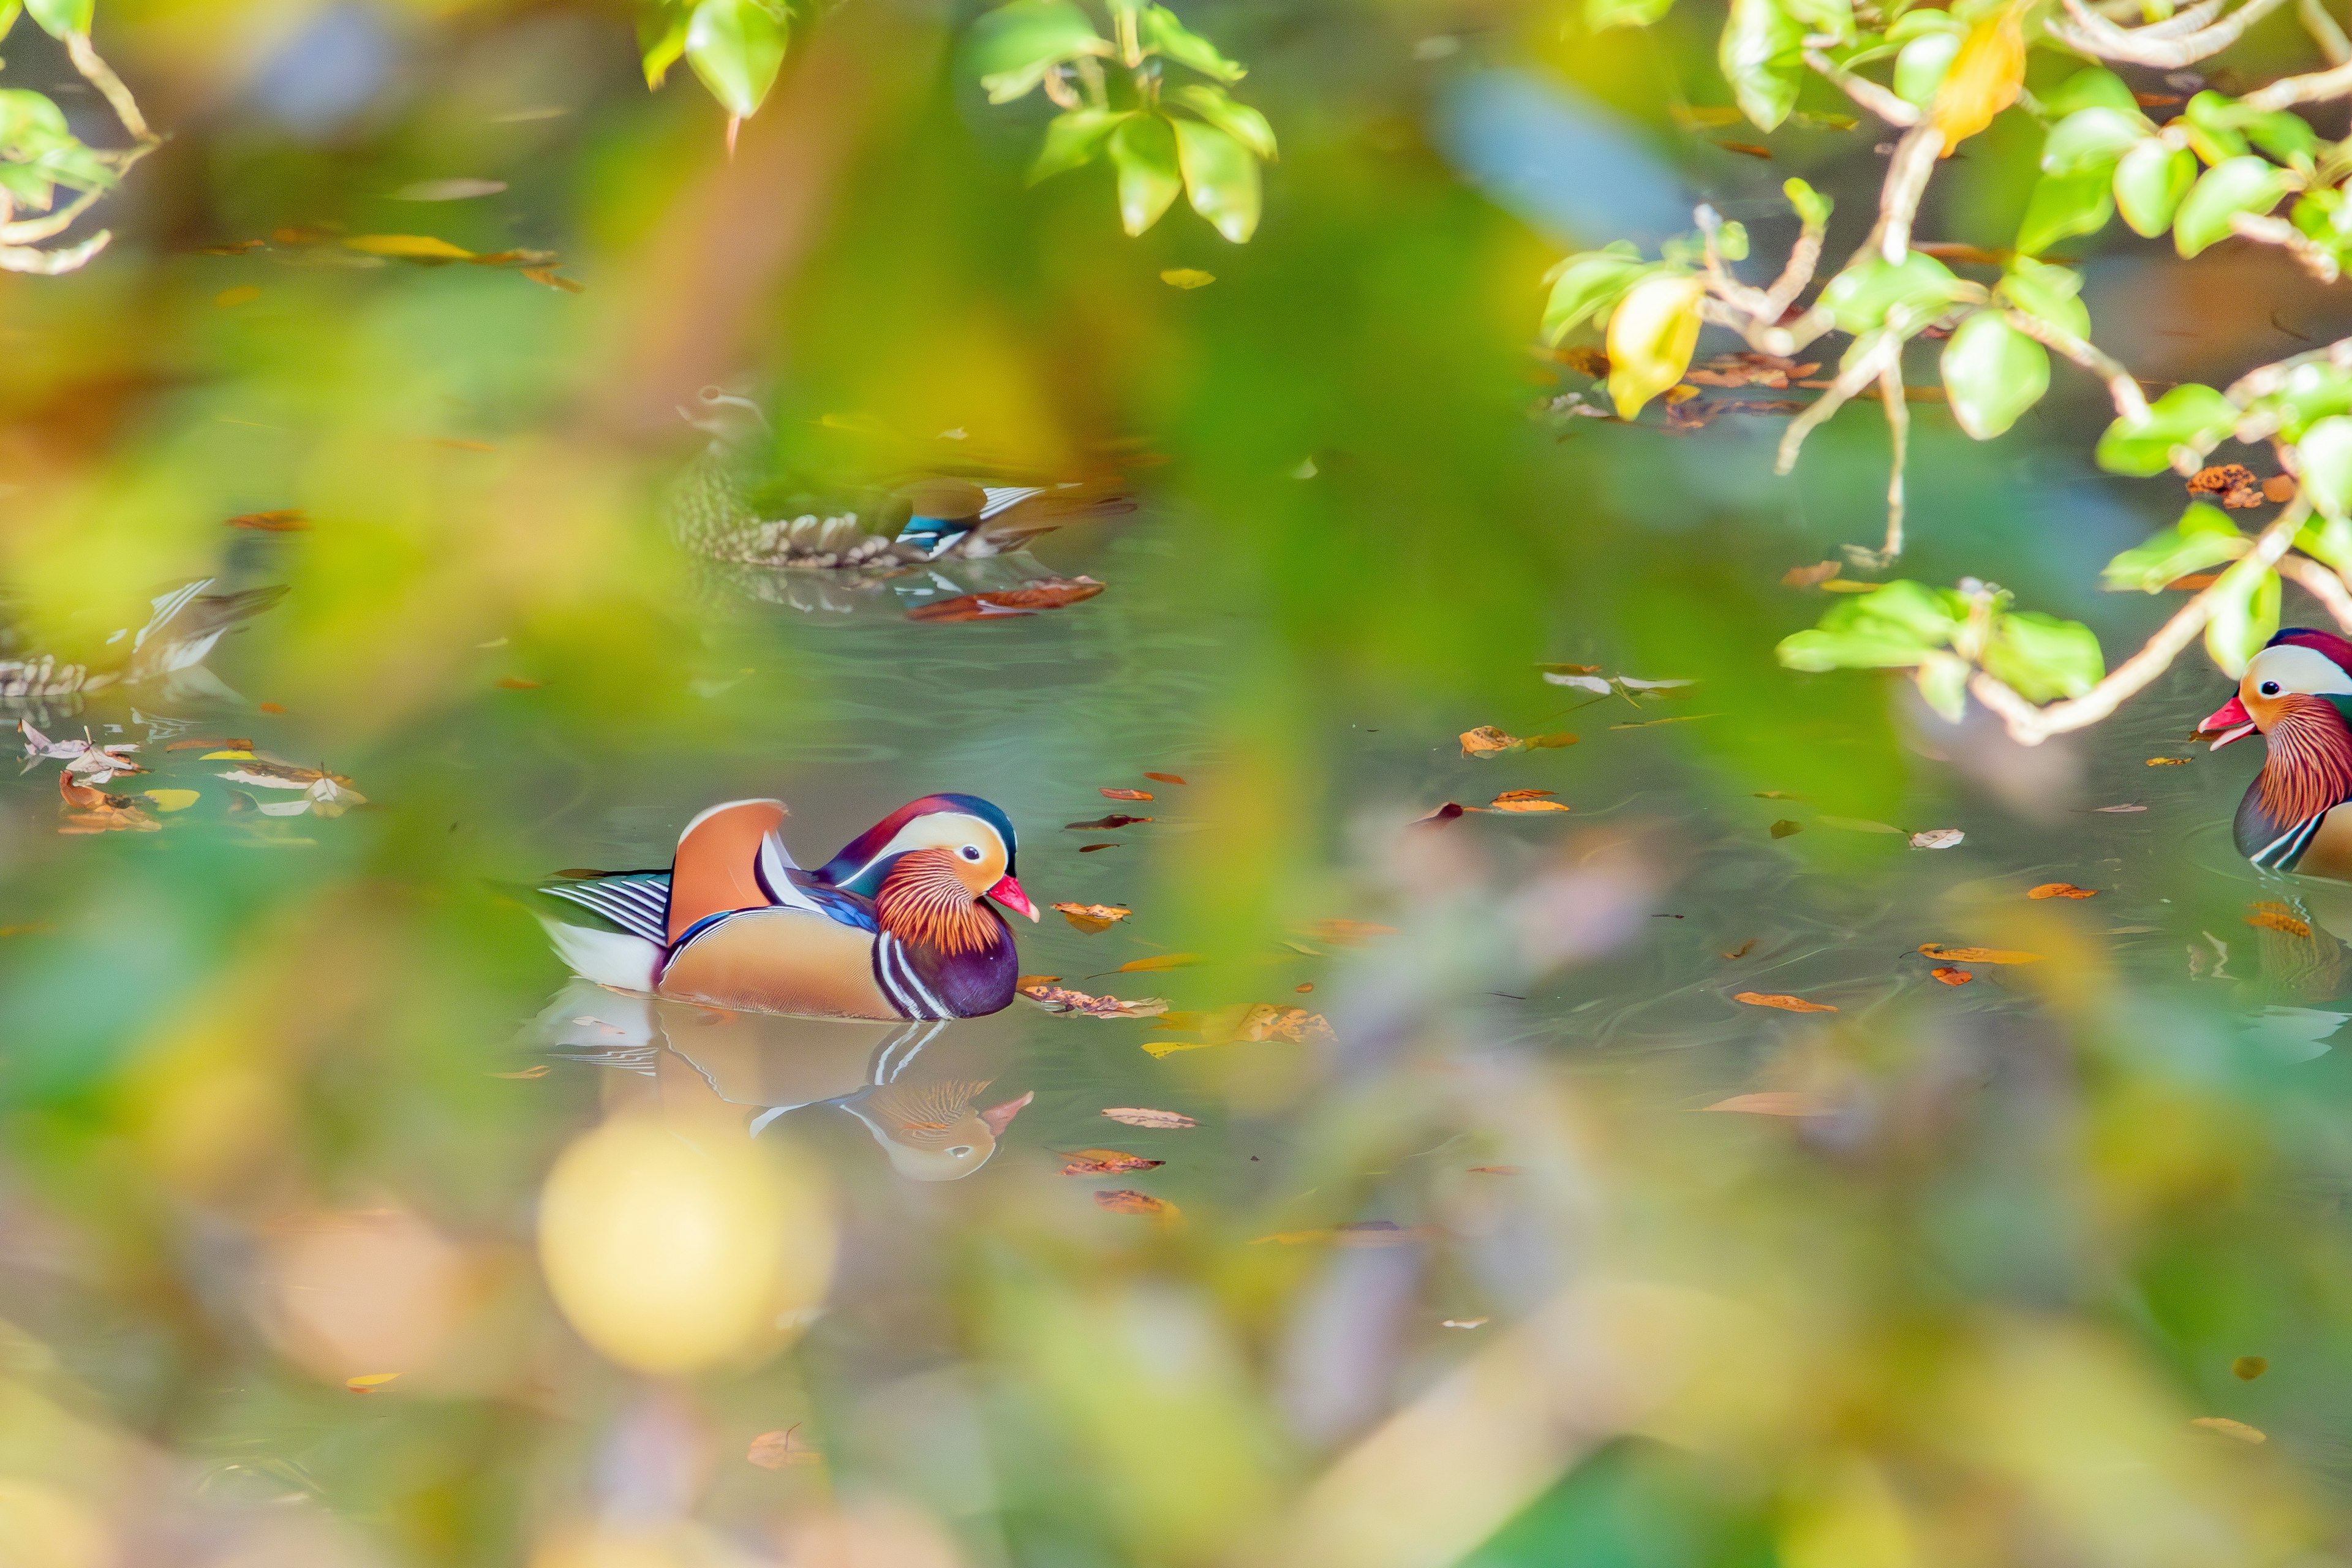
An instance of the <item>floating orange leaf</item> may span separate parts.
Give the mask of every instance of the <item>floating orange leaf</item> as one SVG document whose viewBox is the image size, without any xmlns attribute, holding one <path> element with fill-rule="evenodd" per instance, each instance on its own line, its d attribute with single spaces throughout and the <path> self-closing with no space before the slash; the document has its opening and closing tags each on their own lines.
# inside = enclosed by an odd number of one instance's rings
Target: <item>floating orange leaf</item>
<svg viewBox="0 0 2352 1568">
<path fill-rule="evenodd" d="M 1771 1116 L 1800 1117 L 1824 1114 L 1832 1108 L 1817 1097 L 1794 1090 L 1767 1090 L 1734 1096 L 1704 1107 L 1706 1110 Z"/>
<path fill-rule="evenodd" d="M 1496 796 L 1487 809 L 1507 813 L 1569 812 L 1571 808 L 1564 803 L 1549 798 L 1556 792 L 1538 789 L 1505 791 Z"/>
<path fill-rule="evenodd" d="M 1069 923 L 1077 930 L 1090 933 L 1097 932 L 1131 915 L 1132 910 L 1127 907 L 1098 904 L 1080 904 L 1058 901 L 1051 906 L 1057 911 L 1063 913 Z"/>
<path fill-rule="evenodd" d="M 2097 896 L 2098 889 L 2086 889 L 2066 882 L 2053 882 L 2039 885 L 2030 889 L 2027 896 L 2032 900 L 2040 900 L 2053 899 L 2084 900 Z"/>
<path fill-rule="evenodd" d="M 1150 955 L 1120 964 L 1115 973 L 1144 973 L 1162 971 L 1192 965 L 1200 962 L 1200 955 L 1192 953 L 1177 952 Z"/>
<path fill-rule="evenodd" d="M 345 1385 L 348 1390 L 360 1394 L 370 1394 L 377 1392 L 404 1374 L 397 1373 L 386 1373 L 358 1375 L 346 1379 Z"/>
<path fill-rule="evenodd" d="M 284 532 L 308 531 L 311 526 L 304 512 L 297 509 L 279 510 L 238 515 L 226 520 L 225 526 L 254 531 Z"/>
<path fill-rule="evenodd" d="M 1097 792 L 1106 798 L 1123 801 L 1148 802 L 1155 798 L 1152 793 L 1131 789 L 1103 787 Z"/>
<path fill-rule="evenodd" d="M 1158 782 L 1183 785 L 1188 782 L 1181 776 L 1167 773 L 1145 772 L 1142 776 Z"/>
<path fill-rule="evenodd" d="M 1160 1016 L 1168 1009 L 1167 1000 L 1160 998 L 1141 998 L 1128 1001 L 1107 995 L 1097 996 L 1049 984 L 1018 985 L 1019 993 L 1055 1012 L 1101 1017 L 1140 1017 Z"/>
<path fill-rule="evenodd" d="M 1097 1205 L 1115 1213 L 1151 1216 L 1163 1219 L 1181 1218 L 1181 1211 L 1172 1204 L 1147 1194 L 1129 1189 L 1098 1190 L 1093 1195 Z"/>
<path fill-rule="evenodd" d="M 1789 994 L 1743 992 L 1735 994 L 1733 1000 L 1748 1005 L 1800 1013 L 1832 1013 L 1840 1010 L 1832 1005 L 1814 1003 Z"/>
<path fill-rule="evenodd" d="M 1319 940 L 1341 945 L 1360 945 L 1380 938 L 1398 934 L 1398 928 L 1381 924 L 1341 919 L 1329 919 L 1310 922 L 1299 928 L 1304 933 Z"/>
<path fill-rule="evenodd" d="M 1969 972 L 1960 968 L 1947 966 L 1937 966 L 1931 970 L 1932 977 L 1945 984 L 1956 986 L 1969 984 L 1976 977 Z"/>
<path fill-rule="evenodd" d="M 1083 574 L 1073 578 L 1057 578 L 1017 587 L 962 595 L 908 610 L 906 619 L 927 623 L 954 623 L 1016 618 L 1083 602 L 1102 593 L 1107 584 Z"/>
<path fill-rule="evenodd" d="M 1062 1173 L 1066 1175 L 1095 1175 L 1122 1173 L 1158 1168 L 1165 1163 L 1108 1149 L 1088 1149 L 1068 1154 Z"/>
<path fill-rule="evenodd" d="M 1948 947 L 1934 943 L 1921 944 L 1916 951 L 1932 960 L 1940 963 L 1973 963 L 2000 964 L 2021 964 L 2042 962 L 2044 955 L 2027 952 L 1971 947 Z"/>
<path fill-rule="evenodd" d="M 1526 742 L 1494 726 L 1481 726 L 1464 732 L 1458 738 L 1465 757 L 1482 757 L 1521 749 Z"/>
<path fill-rule="evenodd" d="M 1166 1130 L 1190 1129 L 1199 1125 L 1194 1119 L 1181 1114 L 1165 1110 L 1146 1108 L 1105 1108 L 1100 1114 L 1130 1126 Z"/>
<path fill-rule="evenodd" d="M 2252 905 L 2252 910 L 2245 918 L 2245 923 L 2255 927 L 2275 931 L 2299 938 L 2309 938 L 2313 930 L 2305 921 L 2298 917 L 2287 904 L 2267 901 Z"/>
</svg>

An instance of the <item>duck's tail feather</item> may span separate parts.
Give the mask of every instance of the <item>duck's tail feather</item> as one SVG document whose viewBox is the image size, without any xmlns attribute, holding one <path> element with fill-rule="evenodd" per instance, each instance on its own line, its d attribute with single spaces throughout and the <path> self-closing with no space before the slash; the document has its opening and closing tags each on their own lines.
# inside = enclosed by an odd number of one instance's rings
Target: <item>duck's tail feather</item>
<svg viewBox="0 0 2352 1568">
<path fill-rule="evenodd" d="M 989 488 L 988 501 L 980 517 L 980 530 L 992 541 L 1010 543 L 1075 523 L 1131 513 L 1138 509 L 1138 498 L 1115 480 L 1093 480 L 1043 487 Z"/>
<path fill-rule="evenodd" d="M 131 678 L 146 679 L 175 672 L 199 664 L 230 628 L 269 609 L 289 591 L 286 584 L 273 584 L 226 594 L 206 594 L 215 579 L 205 578 L 184 584 L 153 598 L 150 620 L 134 635 Z"/>
<path fill-rule="evenodd" d="M 650 870 L 594 875 L 549 883 L 534 889 L 533 911 L 559 956 L 575 974 L 597 984 L 636 992 L 654 989 L 665 952 L 669 879 L 667 872 Z"/>
<path fill-rule="evenodd" d="M 545 897 L 567 901 L 597 916 L 616 930 L 658 946 L 666 944 L 670 884 L 669 872 L 646 870 L 596 875 L 549 883 L 535 889 Z"/>
</svg>

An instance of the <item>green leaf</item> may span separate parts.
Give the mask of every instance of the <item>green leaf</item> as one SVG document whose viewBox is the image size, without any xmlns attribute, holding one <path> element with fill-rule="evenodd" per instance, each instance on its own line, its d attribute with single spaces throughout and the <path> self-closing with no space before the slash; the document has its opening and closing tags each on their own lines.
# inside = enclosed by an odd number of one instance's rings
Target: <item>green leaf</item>
<svg viewBox="0 0 2352 1568">
<path fill-rule="evenodd" d="M 1016 0 L 982 16 L 971 27 L 969 58 L 992 102 L 1002 103 L 1019 99 L 1036 88 L 1054 65 L 1083 56 L 1113 54 L 1113 46 L 1100 36 L 1087 14 L 1071 0 Z"/>
<path fill-rule="evenodd" d="M 2175 247 L 2183 258 L 2193 257 L 2231 233 L 2230 219 L 2241 213 L 2267 214 L 2295 184 L 2294 176 L 2260 158 L 2250 156 L 2227 158 L 2206 172 L 2180 205 L 2174 225 Z"/>
<path fill-rule="evenodd" d="M 2103 571 L 2103 585 L 2111 590 L 2158 593 L 2175 579 L 2243 554 L 2247 539 L 2225 512 L 2204 502 L 2191 503 L 2176 524 L 2112 559 Z"/>
<path fill-rule="evenodd" d="M 2017 238 L 2016 249 L 2026 256 L 2035 255 L 2063 239 L 2098 231 L 2113 214 L 2109 176 L 2103 171 L 2076 175 L 2042 177 L 2032 189 Z"/>
<path fill-rule="evenodd" d="M 1997 289 L 1998 296 L 2025 313 L 2077 339 L 2088 340 L 2091 331 L 2090 316 L 2079 298 L 2083 281 L 2079 273 L 2064 267 L 2021 256 L 2013 258 Z"/>
<path fill-rule="evenodd" d="M 2035 703 L 2082 695 L 2096 685 L 2105 673 L 2104 658 L 2095 633 L 2085 625 L 2034 612 L 2013 612 L 2000 616 L 1981 656 L 1984 669 Z"/>
<path fill-rule="evenodd" d="M 2155 237 L 2169 228 L 2179 205 L 2198 179 L 2198 162 L 2187 149 L 2169 149 L 2159 139 L 2148 138 L 2126 152 L 2115 169 L 2113 187 L 2116 206 L 2127 226 L 2144 237 Z"/>
<path fill-rule="evenodd" d="M 1043 147 L 1027 177 L 1033 184 L 1092 161 L 1100 154 L 1116 128 L 1138 111 L 1078 109 L 1061 113 L 1047 123 Z"/>
<path fill-rule="evenodd" d="M 659 4 L 640 9 L 637 21 L 637 35 L 645 78 L 649 89 L 661 88 L 667 71 L 684 54 L 691 16 L 690 9 Z"/>
<path fill-rule="evenodd" d="M 62 39 L 73 35 L 87 36 L 90 29 L 94 9 L 94 0 L 23 0 L 25 9 L 43 29 L 53 37 Z"/>
<path fill-rule="evenodd" d="M 1833 206 L 1832 198 L 1821 195 L 1803 180 L 1793 177 L 1784 182 L 1782 189 L 1784 195 L 1805 225 L 1816 227 L 1825 226 Z"/>
<path fill-rule="evenodd" d="M 2154 136 L 2154 127 L 2137 111 L 2128 114 L 2109 107 L 2095 106 L 2074 111 L 2052 128 L 2045 140 L 2040 162 L 2044 174 L 2065 175 L 2108 173 L 2128 150 Z"/>
<path fill-rule="evenodd" d="M 1942 314 L 1961 293 L 1960 282 L 1941 262 L 1916 250 L 1908 252 L 1901 263 L 1887 263 L 1875 253 L 1832 279 L 1820 295 L 1820 304 L 1830 309 L 1838 330 L 1855 336 L 1876 330 L 1894 318 L 1901 318 L 1898 329 L 1917 327 Z"/>
<path fill-rule="evenodd" d="M 1210 124 L 1187 119 L 1172 121 L 1180 168 L 1192 207 L 1232 243 L 1247 243 L 1258 225 L 1262 208 L 1262 191 L 1258 159 L 1242 142 Z"/>
<path fill-rule="evenodd" d="M 1855 25 L 1853 0 L 1781 0 L 1786 12 L 1809 34 L 1828 36 L 1842 47 L 1854 41 Z"/>
<path fill-rule="evenodd" d="M 1551 276 L 1553 286 L 1544 314 L 1541 330 L 1545 342 L 1555 346 L 1569 331 L 1591 316 L 1607 314 L 1628 289 L 1656 265 L 1643 260 L 1632 242 L 1616 241 L 1603 250 L 1573 255 L 1555 268 Z"/>
<path fill-rule="evenodd" d="M 1769 132 L 1778 127 L 1794 105 L 1801 76 L 1803 28 L 1778 0 L 1731 0 L 1729 21 L 1720 35 L 1717 61 L 1741 110 L 1758 128 Z"/>
<path fill-rule="evenodd" d="M 1186 28 L 1171 11 L 1154 4 L 1140 13 L 1139 34 L 1145 53 L 1156 53 L 1223 82 L 1237 81 L 1247 73 L 1244 68 L 1222 55 L 1213 44 Z"/>
<path fill-rule="evenodd" d="M 2151 405 L 2147 418 L 2134 423 L 2118 417 L 2103 433 L 2095 454 L 2099 466 L 2113 472 L 2141 476 L 2158 474 L 2171 466 L 2172 448 L 2186 446 L 2201 455 L 2227 435 L 2241 415 L 2218 390 L 2198 384 L 2186 384 L 2170 388 Z"/>
<path fill-rule="evenodd" d="M 1914 676 L 1916 685 L 1931 710 L 1950 723 L 1959 723 L 1966 714 L 1967 684 L 1973 671 L 1966 660 L 1949 652 L 1928 652 L 1919 663 Z"/>
<path fill-rule="evenodd" d="M 1703 279 L 1680 271 L 1654 271 L 1624 294 L 1611 315 L 1606 341 L 1609 371 L 1607 386 L 1620 417 L 1631 421 L 1649 400 L 1677 383 L 1686 370 L 1696 346 L 1700 323 L 1699 304 L 1706 292 Z"/>
<path fill-rule="evenodd" d="M 2268 414 L 2280 421 L 2280 435 L 2288 441 L 2299 441 L 2314 423 L 2331 416 L 2352 412 L 2352 374 L 2323 360 L 2305 362 L 2288 370 L 2278 388 L 2254 401 L 2248 412 Z"/>
<path fill-rule="evenodd" d="M 685 56 L 699 79 L 729 113 L 741 119 L 755 113 L 776 79 L 786 51 L 788 34 L 786 22 L 755 0 L 698 0 L 685 42 Z"/>
<path fill-rule="evenodd" d="M 2317 420 L 2305 432 L 2296 446 L 2299 468 L 2298 480 L 2303 493 L 2322 514 L 2333 520 L 2352 513 L 2352 416 L 2337 415 Z"/>
<path fill-rule="evenodd" d="M 1195 84 L 1179 88 L 1165 95 L 1248 147 L 1259 158 L 1273 162 L 1277 156 L 1277 147 L 1272 127 L 1261 111 L 1235 100 L 1219 88 Z"/>
<path fill-rule="evenodd" d="M 5 39 L 22 10 L 21 0 L 0 0 L 0 39 Z"/>
<path fill-rule="evenodd" d="M 2341 571 L 2352 571 L 2352 520 L 2315 518 L 2299 531 L 2294 542 L 2294 548 Z"/>
<path fill-rule="evenodd" d="M 2050 379 L 2049 357 L 2042 345 L 2015 328 L 1997 311 L 1987 310 L 1969 314 L 1947 342 L 1939 364 L 1955 418 L 1970 437 L 1986 441 L 2005 432 L 2047 392 Z"/>
<path fill-rule="evenodd" d="M 2132 90 L 2115 72 L 2093 66 L 2074 74 L 2041 100 L 2042 111 L 2053 123 L 2084 108 L 2105 107 L 2128 115 L 2139 115 L 2142 111 Z"/>
<path fill-rule="evenodd" d="M 1183 188 L 1172 127 L 1165 118 L 1139 113 L 1118 126 L 1109 139 L 1109 153 L 1116 170 L 1122 224 L 1129 236 L 1139 236 L 1158 222 Z"/>
<path fill-rule="evenodd" d="M 1911 667 L 1924 662 L 1934 649 L 1948 644 L 1964 621 L 1967 608 L 1956 597 L 1911 581 L 1897 579 L 1868 594 L 1843 600 L 1827 612 L 1816 628 L 1794 634 L 1777 646 L 1776 658 L 1788 668 L 1816 672 L 1838 668 Z"/>
<path fill-rule="evenodd" d="M 2241 678 L 2250 661 L 2279 629 L 2282 583 L 2276 571 L 2250 557 L 2230 566 L 2214 586 L 2211 614 L 2205 631 L 2205 647 L 2213 662 L 2233 679 Z"/>
<path fill-rule="evenodd" d="M 1964 40 L 1964 32 L 1939 30 L 1926 34 L 1905 46 L 1897 56 L 1893 82 L 1896 95 L 1922 110 L 1931 104 Z"/>
<path fill-rule="evenodd" d="M 1585 0 L 1584 15 L 1587 27 L 1596 32 L 1622 26 L 1646 27 L 1664 18 L 1671 7 L 1672 0 Z"/>
<path fill-rule="evenodd" d="M 2318 134 L 2306 121 L 2290 111 L 2252 112 L 2243 121 L 2241 127 L 2254 146 L 2283 162 L 2307 167 L 2317 151 Z"/>
</svg>

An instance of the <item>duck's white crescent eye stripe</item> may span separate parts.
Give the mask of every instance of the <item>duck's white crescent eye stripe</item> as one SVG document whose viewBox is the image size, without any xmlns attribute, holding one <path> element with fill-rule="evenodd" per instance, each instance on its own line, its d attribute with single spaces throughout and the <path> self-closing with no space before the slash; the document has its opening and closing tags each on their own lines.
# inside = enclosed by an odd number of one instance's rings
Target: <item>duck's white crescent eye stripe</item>
<svg viewBox="0 0 2352 1568">
<path fill-rule="evenodd" d="M 2263 649 L 2251 661 L 2248 673 L 2259 689 L 2263 682 L 2276 681 L 2284 691 L 2309 694 L 2352 694 L 2352 675 L 2316 649 L 2293 645 L 2283 645 Z"/>
</svg>

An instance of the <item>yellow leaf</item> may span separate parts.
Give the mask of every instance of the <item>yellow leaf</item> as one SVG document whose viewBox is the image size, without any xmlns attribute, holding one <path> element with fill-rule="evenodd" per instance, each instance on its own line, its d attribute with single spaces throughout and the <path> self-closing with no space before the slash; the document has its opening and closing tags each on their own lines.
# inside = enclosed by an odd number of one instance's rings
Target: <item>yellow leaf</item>
<svg viewBox="0 0 2352 1568">
<path fill-rule="evenodd" d="M 1197 268 L 1180 268 L 1162 270 L 1160 274 L 1160 279 L 1172 287 L 1186 290 L 1195 289 L 1215 282 L 1215 275 Z"/>
<path fill-rule="evenodd" d="M 1159 954 L 1131 961 L 1119 966 L 1117 973 L 1133 973 L 1160 971 L 1191 965 L 1200 961 L 1197 954 L 1178 952 Z"/>
<path fill-rule="evenodd" d="M 216 752 L 206 752 L 200 760 L 255 760 L 256 753 L 250 750 L 225 750 Z"/>
<path fill-rule="evenodd" d="M 2026 52 L 2020 5 L 2013 4 L 1977 22 L 1963 41 L 1931 106 L 1929 121 L 1943 135 L 1943 155 L 1949 156 L 1960 142 L 1984 130 L 1998 113 L 2017 100 L 2022 83 Z"/>
<path fill-rule="evenodd" d="M 346 1380 L 346 1388 L 356 1393 L 370 1393 L 381 1388 L 400 1377 L 402 1373 L 394 1373 L 356 1375 Z"/>
<path fill-rule="evenodd" d="M 2021 964 L 2042 962 L 2043 955 L 2028 952 L 1970 947 L 1948 947 L 1934 943 L 1921 944 L 1917 951 L 1930 959 L 1941 963 L 1971 963 L 2002 964 Z"/>
<path fill-rule="evenodd" d="M 1608 388 L 1619 417 L 1631 421 L 1646 403 L 1680 381 L 1695 351 L 1700 323 L 1698 307 L 1706 288 L 1699 278 L 1688 275 L 1653 276 L 1635 285 L 1617 306 L 1609 322 L 1606 351 L 1610 363 Z"/>
<path fill-rule="evenodd" d="M 1554 792 L 1544 790 L 1518 790 L 1503 792 L 1493 800 L 1488 809 L 1507 813 L 1567 812 L 1571 808 L 1566 804 L 1548 797 Z"/>
<path fill-rule="evenodd" d="M 243 305 L 259 298 L 262 290 L 257 287 L 247 285 L 224 289 L 215 296 L 214 303 L 217 307 L 226 309 Z"/>
<path fill-rule="evenodd" d="M 1527 742 L 1494 726 L 1481 726 L 1460 734 L 1459 739 L 1463 755 L 1468 757 L 1486 756 L 1523 748 Z"/>
<path fill-rule="evenodd" d="M 2260 1445 L 2267 1442 L 2266 1433 L 2249 1425 L 2227 1417 L 2209 1416 L 2191 1419 L 2191 1426 L 2252 1445 Z"/>
<path fill-rule="evenodd" d="M 1801 1091 L 1784 1090 L 1767 1090 L 1738 1095 L 1707 1105 L 1706 1110 L 1772 1116 L 1801 1117 L 1825 1114 L 1832 1107 L 1818 1098 Z"/>
<path fill-rule="evenodd" d="M 394 258 L 425 260 L 469 260 L 474 253 L 434 237 L 409 235 L 366 235 L 348 237 L 341 242 L 348 248 L 367 254 Z"/>
<path fill-rule="evenodd" d="M 1743 992 L 1735 994 L 1733 1000 L 1748 1005 L 1800 1013 L 1835 1012 L 1839 1009 L 1832 1005 L 1814 1003 L 1789 994 Z"/>
<path fill-rule="evenodd" d="M 160 788 L 142 791 L 144 796 L 153 802 L 157 810 L 167 813 L 182 810 L 194 804 L 199 797 L 199 792 L 192 790 Z"/>
</svg>

